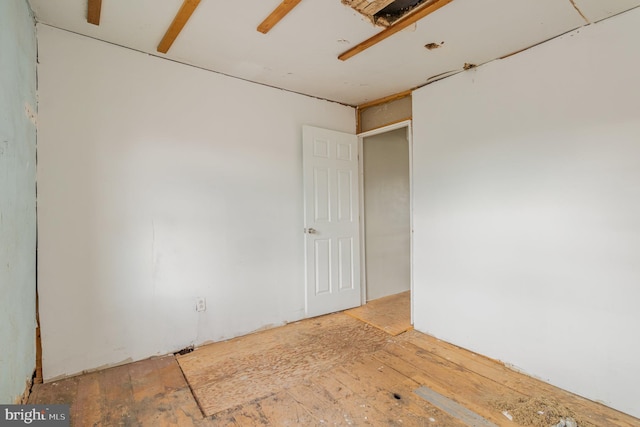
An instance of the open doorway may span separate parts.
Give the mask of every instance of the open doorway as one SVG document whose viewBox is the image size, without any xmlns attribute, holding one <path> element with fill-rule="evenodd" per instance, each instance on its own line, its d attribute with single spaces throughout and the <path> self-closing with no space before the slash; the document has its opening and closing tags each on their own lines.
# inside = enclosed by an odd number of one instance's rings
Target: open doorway
<svg viewBox="0 0 640 427">
<path fill-rule="evenodd" d="M 412 286 L 412 272 L 411 166 L 411 128 L 409 120 L 360 134 L 360 197 L 361 211 L 362 297 L 363 308 L 380 306 L 380 312 L 392 310 L 406 317 L 404 321 L 411 325 L 413 317 L 410 293 Z"/>
</svg>

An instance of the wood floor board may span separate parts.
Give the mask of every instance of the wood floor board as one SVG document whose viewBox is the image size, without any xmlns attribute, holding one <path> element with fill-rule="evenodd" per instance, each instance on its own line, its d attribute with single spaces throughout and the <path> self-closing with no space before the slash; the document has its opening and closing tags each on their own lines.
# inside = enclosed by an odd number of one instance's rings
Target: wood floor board
<svg viewBox="0 0 640 427">
<path fill-rule="evenodd" d="M 100 381 L 101 375 L 97 372 L 76 377 L 78 380 L 78 394 L 77 399 L 68 403 L 72 403 L 71 410 L 71 422 L 75 425 L 88 425 L 92 426 L 101 424 L 102 418 L 102 400 L 100 397 Z"/>
<path fill-rule="evenodd" d="M 168 387 L 173 389 L 172 384 L 165 383 L 165 377 L 162 382 L 157 380 L 158 377 L 164 377 L 163 372 L 167 367 L 167 361 L 171 358 L 164 358 L 160 359 L 151 359 L 146 363 L 133 363 L 128 365 L 131 382 L 133 398 L 136 403 L 144 402 L 149 399 L 153 399 L 157 395 L 162 394 Z"/>
<path fill-rule="evenodd" d="M 431 336 L 415 331 L 410 331 L 396 340 L 409 342 L 432 354 L 452 362 L 479 375 L 492 379 L 516 392 L 530 397 L 539 396 L 545 396 L 554 398 L 570 409 L 590 420 L 596 425 L 603 426 L 638 427 L 640 423 L 638 419 L 582 397 L 555 387 L 542 381 L 509 368 L 497 361 L 461 348 Z"/>
<path fill-rule="evenodd" d="M 527 382 L 532 378 L 517 372 L 509 368 L 500 362 L 482 355 L 466 350 L 431 336 L 415 331 L 409 331 L 396 339 L 399 342 L 409 342 L 418 347 L 432 354 L 440 357 L 485 377 L 492 378 L 514 390 L 520 390 L 524 387 L 527 387 Z"/>
<path fill-rule="evenodd" d="M 139 422 L 150 423 L 154 425 L 179 425 L 192 426 L 197 425 L 202 418 L 201 412 L 188 388 L 174 357 L 164 357 L 151 359 L 142 363 L 134 363 L 127 365 L 132 392 L 132 406 L 135 410 L 135 417 Z"/>
<path fill-rule="evenodd" d="M 447 397 L 461 404 L 485 418 L 499 425 L 505 424 L 506 418 L 497 410 L 492 407 L 492 402 L 500 399 L 524 397 L 524 395 L 508 388 L 491 379 L 484 377 L 455 364 L 423 350 L 409 343 L 394 343 L 385 347 L 385 349 L 375 354 L 376 358 L 407 377 L 411 378 L 419 384 L 426 386 Z"/>
<path fill-rule="evenodd" d="M 50 383 L 47 387 L 40 384 L 35 384 L 32 392 L 28 400 L 28 404 L 38 404 L 38 402 L 45 402 L 48 404 L 70 404 L 75 401 L 78 395 L 78 391 L 79 377 L 73 377 L 61 382 Z"/>
<path fill-rule="evenodd" d="M 345 313 L 353 317 L 384 331 L 393 336 L 395 336 L 412 329 L 411 321 L 410 302 L 410 292 L 408 291 L 370 301 L 359 307 L 345 311 Z"/>
<path fill-rule="evenodd" d="M 102 425 L 132 425 L 139 424 L 139 420 L 137 420 L 133 403 L 133 391 L 129 374 L 129 368 L 126 364 L 118 367 L 111 368 L 108 373 L 104 370 L 96 373 L 99 377 L 101 405 L 103 409 L 102 414 Z"/>
<path fill-rule="evenodd" d="M 381 419 L 388 425 L 423 425 L 427 422 L 437 425 L 458 426 L 466 425 L 417 397 L 413 392 L 420 384 L 408 377 L 394 370 L 371 356 L 359 361 L 355 361 L 350 367 L 341 367 L 330 372 L 337 380 L 363 398 L 372 407 L 385 416 Z"/>
<path fill-rule="evenodd" d="M 71 421 L 73 426 L 115 426 L 119 425 L 180 426 L 202 426 L 206 423 L 173 355 L 146 360 L 86 374 L 62 380 L 36 385 L 29 401 L 32 404 L 42 404 L 63 403 L 70 404 Z"/>
</svg>

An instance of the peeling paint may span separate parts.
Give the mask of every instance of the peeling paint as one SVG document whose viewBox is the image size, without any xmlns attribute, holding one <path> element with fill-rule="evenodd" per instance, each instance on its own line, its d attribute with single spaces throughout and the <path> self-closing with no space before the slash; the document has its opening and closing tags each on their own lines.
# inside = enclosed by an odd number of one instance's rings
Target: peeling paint
<svg viewBox="0 0 640 427">
<path fill-rule="evenodd" d="M 425 45 L 425 48 L 429 49 L 427 50 L 432 50 L 437 49 L 443 46 L 445 42 L 443 41 L 439 43 L 429 43 Z"/>
</svg>

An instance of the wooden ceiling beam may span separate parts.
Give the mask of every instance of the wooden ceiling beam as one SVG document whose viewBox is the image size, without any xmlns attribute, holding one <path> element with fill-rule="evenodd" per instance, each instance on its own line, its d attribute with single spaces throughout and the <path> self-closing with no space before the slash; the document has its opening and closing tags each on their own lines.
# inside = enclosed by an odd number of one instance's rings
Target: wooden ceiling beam
<svg viewBox="0 0 640 427">
<path fill-rule="evenodd" d="M 370 101 L 364 103 L 357 106 L 357 110 L 363 110 L 370 107 L 394 101 L 412 95 L 413 90 L 406 90 L 401 92 L 390 95 L 385 97 Z"/>
<path fill-rule="evenodd" d="M 102 0 L 88 0 L 87 5 L 87 22 L 95 25 L 99 25 L 100 23 L 101 10 Z"/>
<path fill-rule="evenodd" d="M 171 46 L 182 30 L 194 11 L 200 3 L 200 0 L 184 0 L 182 5 L 176 15 L 174 19 L 157 48 L 157 51 L 163 53 L 167 53 Z"/>
<path fill-rule="evenodd" d="M 301 0 L 283 0 L 265 20 L 257 27 L 257 31 L 258 31 L 264 34 L 268 33 L 274 26 L 296 6 L 300 3 Z"/>
<path fill-rule="evenodd" d="M 406 28 L 439 9 L 454 0 L 434 0 L 427 3 L 422 7 L 416 9 L 411 13 L 402 18 L 384 30 L 339 55 L 338 58 L 343 61 L 348 59 L 384 40 L 394 34 Z"/>
</svg>

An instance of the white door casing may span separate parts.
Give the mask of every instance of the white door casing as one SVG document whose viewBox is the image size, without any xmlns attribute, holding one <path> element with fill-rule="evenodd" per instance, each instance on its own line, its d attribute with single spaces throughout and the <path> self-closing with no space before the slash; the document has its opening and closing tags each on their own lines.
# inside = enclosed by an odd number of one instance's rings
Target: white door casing
<svg viewBox="0 0 640 427">
<path fill-rule="evenodd" d="M 358 138 L 354 135 L 304 125 L 303 130 L 303 165 L 305 256 L 305 315 L 311 317 L 351 308 L 361 305 L 359 214 Z"/>
</svg>

